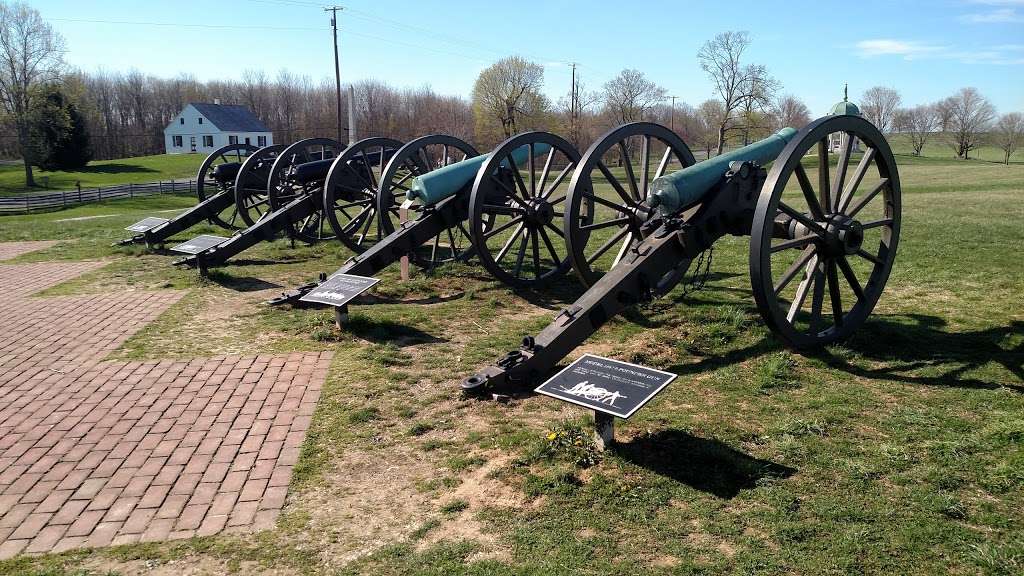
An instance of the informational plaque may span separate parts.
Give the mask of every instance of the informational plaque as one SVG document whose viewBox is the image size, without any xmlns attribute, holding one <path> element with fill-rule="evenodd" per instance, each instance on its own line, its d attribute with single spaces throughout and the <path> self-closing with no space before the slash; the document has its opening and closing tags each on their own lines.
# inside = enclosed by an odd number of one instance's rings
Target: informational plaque
<svg viewBox="0 0 1024 576">
<path fill-rule="evenodd" d="M 301 301 L 319 303 L 337 307 L 344 305 L 358 295 L 367 290 L 379 282 L 376 278 L 338 273 L 329 277 L 309 292 L 300 298 Z"/>
<path fill-rule="evenodd" d="M 138 233 L 142 233 L 153 229 L 170 221 L 167 219 L 156 217 L 147 217 L 125 228 L 125 230 Z"/>
<path fill-rule="evenodd" d="M 536 392 L 621 418 L 628 418 L 678 376 L 671 373 L 603 357 L 585 354 L 537 388 Z"/>
<path fill-rule="evenodd" d="M 228 238 L 212 235 L 201 235 L 183 243 L 172 247 L 172 251 L 190 254 L 197 254 L 225 242 L 229 240 Z"/>
</svg>

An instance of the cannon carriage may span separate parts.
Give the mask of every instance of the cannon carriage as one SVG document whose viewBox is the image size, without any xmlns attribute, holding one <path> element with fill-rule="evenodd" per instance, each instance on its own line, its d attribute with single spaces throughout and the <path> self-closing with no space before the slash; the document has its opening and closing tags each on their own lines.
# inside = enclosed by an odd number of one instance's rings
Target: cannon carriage
<svg viewBox="0 0 1024 576">
<path fill-rule="evenodd" d="M 869 316 L 883 290 L 894 262 L 900 227 L 900 184 L 894 157 L 883 135 L 868 121 L 856 116 L 830 116 L 815 121 L 800 130 L 784 129 L 766 140 L 656 178 L 634 177 L 636 170 L 625 169 L 632 183 L 623 186 L 607 167 L 589 160 L 602 156 L 624 133 L 652 138 L 664 132 L 654 125 L 636 125 L 615 130 L 591 146 L 573 177 L 565 219 L 566 240 L 580 276 L 590 288 L 537 335 L 525 336 L 520 347 L 462 382 L 463 390 L 472 393 L 509 394 L 527 390 L 612 317 L 629 307 L 667 294 L 682 281 L 697 258 L 724 235 L 750 236 L 748 260 L 754 299 L 761 317 L 785 345 L 802 351 L 848 338 Z M 610 210 L 603 218 L 575 205 L 585 199 Z M 605 269 L 593 266 L 618 243 L 620 247 Z M 829 142 L 837 137 L 843 142 L 834 163 L 830 155 Z M 692 158 L 677 142 L 673 152 L 683 165 Z M 597 189 L 595 171 L 606 181 L 605 195 Z M 864 151 L 854 166 L 853 148 L 856 144 Z M 573 247 L 596 245 L 600 255 Z M 608 187 L 622 202 L 609 200 Z M 641 173 L 649 169 L 647 159 L 641 161 Z"/>
<path fill-rule="evenodd" d="M 246 225 L 243 206 L 236 202 L 236 181 L 243 165 L 266 150 L 247 144 L 230 144 L 212 152 L 200 165 L 196 178 L 197 205 L 171 219 L 149 217 L 127 228 L 135 234 L 129 238 L 120 241 L 114 245 L 144 244 L 151 248 L 163 245 L 168 239 L 181 232 L 204 221 L 227 230 L 238 230 Z"/>
</svg>

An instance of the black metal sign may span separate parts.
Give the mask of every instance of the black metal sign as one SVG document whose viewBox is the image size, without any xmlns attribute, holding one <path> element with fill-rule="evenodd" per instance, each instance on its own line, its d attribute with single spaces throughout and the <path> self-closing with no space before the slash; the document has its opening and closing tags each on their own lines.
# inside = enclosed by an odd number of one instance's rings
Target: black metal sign
<svg viewBox="0 0 1024 576">
<path fill-rule="evenodd" d="M 204 234 L 196 237 L 183 243 L 172 247 L 172 251 L 190 254 L 197 254 L 227 241 L 229 239 L 224 237 Z"/>
<path fill-rule="evenodd" d="M 589 354 L 585 354 L 537 388 L 536 392 L 622 418 L 628 418 L 678 376 L 675 374 Z"/>
<path fill-rule="evenodd" d="M 125 230 L 138 233 L 142 233 L 157 227 L 170 221 L 167 219 L 156 217 L 147 217 L 125 228 Z"/>
<path fill-rule="evenodd" d="M 315 288 L 300 299 L 301 301 L 319 303 L 334 306 L 342 306 L 358 295 L 367 290 L 379 282 L 379 279 L 341 273 L 336 273 L 322 282 Z"/>
</svg>

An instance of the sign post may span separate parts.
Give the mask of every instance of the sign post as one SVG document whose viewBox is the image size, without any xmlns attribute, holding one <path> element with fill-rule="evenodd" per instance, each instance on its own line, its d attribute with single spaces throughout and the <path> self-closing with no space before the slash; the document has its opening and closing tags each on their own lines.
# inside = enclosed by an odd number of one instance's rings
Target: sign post
<svg viewBox="0 0 1024 576">
<path fill-rule="evenodd" d="M 608 358 L 585 354 L 537 388 L 536 392 L 593 410 L 595 425 L 595 439 L 599 449 L 604 450 L 614 444 L 614 417 L 626 419 L 631 416 L 676 378 L 675 374 Z"/>
<path fill-rule="evenodd" d="M 400 257 L 400 279 L 404 282 L 409 280 L 409 257 L 407 253 Z M 400 205 L 399 214 L 400 226 L 404 226 L 408 219 L 410 206 L 412 205 L 412 201 L 406 200 Z"/>
<path fill-rule="evenodd" d="M 348 321 L 348 302 L 378 283 L 380 279 L 347 274 L 337 273 L 323 281 L 312 290 L 300 298 L 300 301 L 317 303 L 329 305 L 334 308 L 335 319 L 339 329 Z"/>
</svg>

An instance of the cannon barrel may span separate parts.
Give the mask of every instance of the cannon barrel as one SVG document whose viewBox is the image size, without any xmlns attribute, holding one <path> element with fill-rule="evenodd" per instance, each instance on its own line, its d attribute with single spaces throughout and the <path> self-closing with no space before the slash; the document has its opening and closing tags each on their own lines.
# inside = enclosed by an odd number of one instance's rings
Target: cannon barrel
<svg viewBox="0 0 1024 576">
<path fill-rule="evenodd" d="M 672 214 L 697 202 L 723 179 L 732 162 L 743 161 L 765 164 L 776 159 L 786 145 L 797 133 L 796 129 L 787 127 L 782 129 L 772 136 L 725 154 L 707 160 L 654 180 L 649 204 L 653 207 L 657 207 L 664 215 Z"/>
<path fill-rule="evenodd" d="M 241 167 L 241 163 L 232 162 L 215 165 L 211 171 L 211 176 L 217 181 L 223 183 L 230 183 L 234 181 Z"/>
<path fill-rule="evenodd" d="M 330 168 L 334 161 L 333 159 L 326 159 L 324 160 L 317 160 L 296 165 L 290 171 L 289 178 L 297 183 L 304 184 L 325 179 Z"/>
<path fill-rule="evenodd" d="M 418 199 L 425 205 L 433 205 L 455 194 L 474 179 L 479 169 L 488 159 L 490 155 L 481 155 L 442 167 L 415 178 L 407 194 L 408 199 Z M 523 145 L 512 152 L 511 156 L 517 166 L 527 160 L 530 154 L 528 145 Z M 534 148 L 534 155 L 540 155 L 550 150 L 551 146 L 545 143 L 535 143 Z"/>
</svg>

